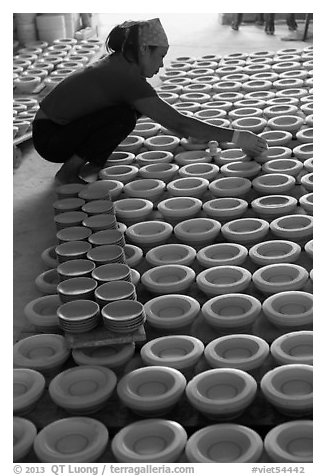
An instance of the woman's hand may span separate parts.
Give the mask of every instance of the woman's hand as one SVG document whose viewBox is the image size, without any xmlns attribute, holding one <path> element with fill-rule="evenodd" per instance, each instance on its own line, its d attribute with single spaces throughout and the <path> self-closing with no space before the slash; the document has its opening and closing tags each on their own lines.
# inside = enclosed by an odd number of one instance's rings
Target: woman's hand
<svg viewBox="0 0 326 476">
<path fill-rule="evenodd" d="M 249 155 L 257 156 L 261 154 L 268 148 L 266 140 L 249 131 L 236 131 L 237 133 L 234 142 L 237 146 L 245 151 Z"/>
</svg>

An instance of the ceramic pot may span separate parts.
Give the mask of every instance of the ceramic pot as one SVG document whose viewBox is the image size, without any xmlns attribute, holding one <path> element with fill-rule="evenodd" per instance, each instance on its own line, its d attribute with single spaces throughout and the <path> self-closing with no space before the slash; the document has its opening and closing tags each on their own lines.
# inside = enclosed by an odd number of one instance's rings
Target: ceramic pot
<svg viewBox="0 0 326 476">
<path fill-rule="evenodd" d="M 282 173 L 269 173 L 255 178 L 252 182 L 253 189 L 258 192 L 262 195 L 275 195 L 289 193 L 295 186 L 296 179 L 293 176 Z"/>
<path fill-rule="evenodd" d="M 227 197 L 229 198 L 219 198 L 207 201 L 203 205 L 203 210 L 208 217 L 219 220 L 224 222 L 229 220 L 231 218 L 238 218 L 242 216 L 246 211 L 248 207 L 248 203 L 243 199 L 239 198 Z"/>
<path fill-rule="evenodd" d="M 149 200 L 144 199 L 140 198 L 133 198 L 127 199 L 117 200 L 114 205 L 115 211 L 117 218 L 123 222 L 129 223 L 131 222 L 135 223 L 145 219 L 150 215 L 153 209 L 153 203 Z"/>
<path fill-rule="evenodd" d="M 256 199 L 251 202 L 251 208 L 259 217 L 267 219 L 273 219 L 277 217 L 291 213 L 295 211 L 297 207 L 297 199 L 290 196 L 282 195 L 268 195 Z"/>
<path fill-rule="evenodd" d="M 169 294 L 160 296 L 146 302 L 144 306 L 147 319 L 147 321 L 151 326 L 155 328 L 168 330 L 169 329 L 176 329 L 188 326 L 195 320 L 199 313 L 200 309 L 200 304 L 193 298 L 189 296 L 178 294 Z"/>
<path fill-rule="evenodd" d="M 172 264 L 178 264 L 187 266 L 191 266 L 196 256 L 196 250 L 190 246 L 182 244 L 166 244 L 154 248 L 150 250 L 146 253 L 146 261 L 152 266 L 158 266 Z"/>
<path fill-rule="evenodd" d="M 188 197 L 173 197 L 160 202 L 157 207 L 159 211 L 163 216 L 166 221 L 173 224 L 177 223 L 181 220 L 197 216 L 200 211 L 202 206 L 202 202 L 198 198 Z"/>
<path fill-rule="evenodd" d="M 302 364 L 313 365 L 313 331 L 297 331 L 284 334 L 273 341 L 271 347 L 271 354 L 277 365 L 294 364 Z"/>
<path fill-rule="evenodd" d="M 220 243 L 218 244 L 214 244 L 200 249 L 198 252 L 196 257 L 198 262 L 205 268 L 212 268 L 212 267 L 229 265 L 234 266 L 239 266 L 244 263 L 247 257 L 248 253 L 247 249 L 242 245 L 236 244 L 232 244 Z"/>
<path fill-rule="evenodd" d="M 291 328 L 299 328 L 305 326 L 311 326 L 312 322 L 312 303 L 313 299 L 311 294 L 301 291 L 283 291 L 285 292 L 280 292 L 269 297 L 264 301 L 262 306 L 264 314 L 269 321 L 278 328 L 291 330 Z"/>
<path fill-rule="evenodd" d="M 311 463 L 313 460 L 313 422 L 310 420 L 303 420 L 301 419 L 280 424 L 276 426 L 266 434 L 264 441 L 264 447 L 268 456 L 273 462 L 282 463 Z"/>
<path fill-rule="evenodd" d="M 273 240 L 260 243 L 253 246 L 249 249 L 249 256 L 254 263 L 264 266 L 265 265 L 277 263 L 291 263 L 297 260 L 300 255 L 301 251 L 301 247 L 296 243 L 291 241 L 281 240 Z"/>
<path fill-rule="evenodd" d="M 221 224 L 217 220 L 209 218 L 195 218 L 183 221 L 177 224 L 174 228 L 174 234 L 177 238 L 177 239 L 183 243 L 195 246 L 200 246 L 207 245 L 213 243 L 216 239 L 219 233 L 221 228 Z"/>
<path fill-rule="evenodd" d="M 209 190 L 214 197 L 242 197 L 246 195 L 250 191 L 251 187 L 251 182 L 249 179 L 241 177 L 224 177 L 214 181 L 209 184 Z"/>
<path fill-rule="evenodd" d="M 210 297 L 228 293 L 240 293 L 246 289 L 249 285 L 251 280 L 251 273 L 247 270 L 238 266 L 228 265 L 212 267 L 201 272 L 197 275 L 196 282 L 199 289 L 205 294 Z"/>
<path fill-rule="evenodd" d="M 307 281 L 309 276 L 305 268 L 298 265 L 286 263 L 281 264 L 277 263 L 264 266 L 253 273 L 252 278 L 254 284 L 257 289 L 263 293 L 268 295 L 283 291 L 290 291 L 302 289 Z"/>
<path fill-rule="evenodd" d="M 170 294 L 183 292 L 187 290 L 195 280 L 195 272 L 189 267 L 182 265 L 161 265 L 163 266 L 158 266 L 147 271 L 142 275 L 141 282 L 151 292 L 159 294 Z"/>
<path fill-rule="evenodd" d="M 262 392 L 267 401 L 277 408 L 281 412 L 292 416 L 299 416 L 308 415 L 312 413 L 313 393 L 312 387 L 313 385 L 313 366 L 304 364 L 286 364 L 275 368 L 267 372 L 263 377 L 260 383 Z"/>
<path fill-rule="evenodd" d="M 263 443 L 260 436 L 254 431 L 248 427 L 236 424 L 228 423 L 224 424 L 221 423 L 213 425 L 209 425 L 193 433 L 187 442 L 185 452 L 188 461 L 192 463 L 248 463 L 258 462 L 263 450 Z"/>
<path fill-rule="evenodd" d="M 24 418 L 18 417 L 13 417 L 13 438 L 14 442 L 13 447 L 13 462 L 21 461 L 28 455 L 33 445 L 33 442 L 37 434 L 37 430 L 34 424 L 30 421 Z"/>
<path fill-rule="evenodd" d="M 262 219 L 254 218 L 242 218 L 230 221 L 223 225 L 221 231 L 223 236 L 229 241 L 237 243 L 247 244 L 256 242 L 262 240 L 267 234 L 269 230 L 269 224 L 266 220 Z"/>
<path fill-rule="evenodd" d="M 43 394 L 45 387 L 45 378 L 41 373 L 33 369 L 21 368 L 13 369 L 13 411 L 14 415 L 24 415 L 32 411 Z"/>
</svg>

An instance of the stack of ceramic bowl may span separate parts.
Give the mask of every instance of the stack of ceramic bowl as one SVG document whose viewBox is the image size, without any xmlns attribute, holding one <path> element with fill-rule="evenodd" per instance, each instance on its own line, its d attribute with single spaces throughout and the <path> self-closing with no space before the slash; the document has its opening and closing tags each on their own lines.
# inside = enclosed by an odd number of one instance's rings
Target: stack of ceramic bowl
<svg viewBox="0 0 326 476">
<path fill-rule="evenodd" d="M 115 301 L 104 306 L 102 310 L 102 317 L 105 328 L 115 333 L 122 334 L 134 333 L 142 326 L 146 319 L 146 317 L 143 306 L 140 302 L 126 299 L 126 300 Z"/>
<path fill-rule="evenodd" d="M 96 302 L 89 300 L 76 300 L 64 304 L 59 307 L 57 311 L 59 322 L 59 326 L 66 332 L 76 334 L 88 332 L 96 327 L 99 322 L 99 306 Z"/>
</svg>

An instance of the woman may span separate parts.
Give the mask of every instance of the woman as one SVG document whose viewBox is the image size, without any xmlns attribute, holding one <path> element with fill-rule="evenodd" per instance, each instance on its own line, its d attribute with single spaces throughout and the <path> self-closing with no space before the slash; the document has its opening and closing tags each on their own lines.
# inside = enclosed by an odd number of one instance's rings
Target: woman
<svg viewBox="0 0 326 476">
<path fill-rule="evenodd" d="M 246 149 L 253 155 L 261 153 L 266 147 L 265 141 L 249 131 L 235 131 L 231 129 L 216 127 L 193 118 L 184 116 L 171 106 L 159 98 L 156 92 L 146 80 L 156 74 L 163 65 L 163 60 L 168 50 L 168 40 L 159 19 L 155 18 L 147 21 L 135 22 L 129 21 L 115 27 L 108 36 L 105 47 L 111 54 L 94 64 L 72 74 L 61 82 L 42 101 L 33 124 L 33 139 L 35 148 L 42 157 L 49 161 L 64 164 L 56 175 L 58 183 L 68 183 L 80 181 L 79 175 L 85 163 L 90 162 L 98 172 L 104 165 L 108 157 L 134 128 L 138 117 L 145 115 L 169 129 L 177 131 L 181 136 L 197 138 L 204 141 L 233 142 L 239 147 Z"/>
</svg>

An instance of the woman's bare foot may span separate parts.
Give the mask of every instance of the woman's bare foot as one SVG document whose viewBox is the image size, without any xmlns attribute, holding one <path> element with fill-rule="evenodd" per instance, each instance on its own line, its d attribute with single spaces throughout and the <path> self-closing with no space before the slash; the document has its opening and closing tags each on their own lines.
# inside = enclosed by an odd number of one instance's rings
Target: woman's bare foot
<svg viewBox="0 0 326 476">
<path fill-rule="evenodd" d="M 59 184 L 76 183 L 85 183 L 85 181 L 80 178 L 79 175 L 81 169 L 86 161 L 78 156 L 73 156 L 65 162 L 55 176 L 55 182 Z"/>
</svg>

